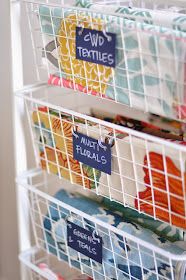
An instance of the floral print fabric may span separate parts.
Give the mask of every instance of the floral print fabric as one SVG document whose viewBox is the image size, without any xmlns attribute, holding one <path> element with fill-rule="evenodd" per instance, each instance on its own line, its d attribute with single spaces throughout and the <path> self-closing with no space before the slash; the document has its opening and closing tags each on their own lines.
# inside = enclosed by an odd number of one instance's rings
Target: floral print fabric
<svg viewBox="0 0 186 280">
<path fill-rule="evenodd" d="M 182 262 L 177 263 L 173 260 L 171 266 L 168 259 L 165 255 L 155 254 L 153 258 L 153 251 L 149 245 L 149 248 L 140 245 L 140 241 L 144 240 L 150 244 L 174 254 L 182 254 L 184 251 L 175 244 L 167 241 L 148 230 L 144 229 L 135 223 L 109 210 L 96 202 L 78 195 L 68 193 L 61 189 L 55 196 L 55 198 L 99 220 L 107 223 L 115 227 L 123 232 L 123 236 L 110 231 L 104 226 L 97 226 L 97 230 L 103 241 L 103 265 L 92 260 L 92 264 L 95 270 L 93 275 L 91 268 L 91 262 L 89 258 L 66 246 L 66 232 L 67 228 L 66 219 L 70 218 L 68 210 L 62 207 L 57 208 L 56 203 L 51 203 L 49 207 L 49 212 L 44 220 L 45 245 L 49 252 L 55 254 L 62 260 L 68 261 L 70 259 L 72 266 L 80 269 L 83 267 L 84 272 L 98 280 L 104 280 L 105 276 L 109 279 L 115 280 L 116 279 L 121 280 L 126 279 L 147 280 L 166 279 L 172 280 L 177 279 L 182 280 L 185 278 L 178 278 L 182 267 Z M 91 231 L 93 231 L 95 224 L 87 218 L 83 225 L 82 218 L 78 215 L 73 213 L 74 223 Z M 139 246 L 133 239 L 134 237 L 138 238 Z M 125 233 L 130 234 L 125 238 Z M 173 268 L 173 274 L 170 273 Z M 81 257 L 81 266 L 80 264 Z"/>
<path fill-rule="evenodd" d="M 46 55 L 49 65 L 55 66 L 49 78 L 49 83 L 68 87 L 91 94 L 114 100 L 117 102 L 145 111 L 174 118 L 178 118 L 179 106 L 185 102 L 184 96 L 185 92 L 184 82 L 185 76 L 185 51 L 186 33 L 177 28 L 177 29 L 159 26 L 151 21 L 146 20 L 147 12 L 141 14 L 145 19 L 138 22 L 129 18 L 126 18 L 122 15 L 128 15 L 126 9 L 121 9 L 115 7 L 118 16 L 99 14 L 104 10 L 109 12 L 111 8 L 109 6 L 95 5 L 82 1 L 77 1 L 77 5 L 83 10 L 77 12 L 76 7 L 72 7 L 69 9 L 55 8 L 51 8 L 41 5 L 39 10 L 42 29 L 44 35 L 46 47 Z M 76 59 L 75 52 L 75 26 L 80 26 L 115 33 L 117 37 L 116 50 L 116 68 L 112 69 L 105 66 L 87 62 Z M 55 40 L 58 47 L 57 50 L 49 47 Z M 57 76 L 59 81 L 54 80 Z M 183 24 L 182 19 L 179 24 Z"/>
<path fill-rule="evenodd" d="M 72 181 L 72 183 L 76 184 L 81 185 L 89 189 L 95 188 L 95 181 L 99 181 L 100 173 L 99 171 L 95 171 L 95 175 L 92 168 L 82 163 L 82 168 L 79 162 L 73 158 L 72 130 L 75 127 L 67 120 L 61 120 L 59 116 L 60 115 L 56 116 L 54 111 L 47 114 L 48 110 L 49 109 L 45 108 L 38 111 L 33 112 L 33 122 L 35 126 L 36 138 L 38 142 L 39 152 L 40 159 L 42 168 L 49 172 Z M 41 130 L 38 128 L 41 127 Z"/>
<path fill-rule="evenodd" d="M 181 228 L 186 229 L 185 202 L 184 194 L 186 190 L 186 174 L 185 170 L 181 165 L 186 159 L 185 153 L 182 154 L 182 162 L 178 159 L 178 151 L 172 148 L 166 147 L 163 154 L 162 146 L 156 143 L 150 143 L 146 144 L 144 139 L 128 135 L 119 131 L 116 133 L 115 140 L 111 148 L 112 156 L 112 173 L 110 176 L 79 162 L 73 158 L 73 149 L 72 128 L 86 135 L 88 129 L 90 138 L 100 139 L 100 131 L 96 123 L 90 123 L 87 128 L 86 124 L 81 119 L 77 118 L 74 124 L 70 116 L 63 116 L 48 108 L 39 108 L 39 110 L 33 112 L 33 119 L 36 135 L 36 141 L 39 148 L 39 157 L 42 168 L 49 172 L 70 180 L 72 183 L 77 184 L 89 189 L 97 189 L 98 193 L 103 196 L 142 212 Z M 105 126 L 102 130 L 102 134 L 106 141 L 113 136 L 111 128 Z M 184 145 L 186 142 L 180 142 Z"/>
</svg>

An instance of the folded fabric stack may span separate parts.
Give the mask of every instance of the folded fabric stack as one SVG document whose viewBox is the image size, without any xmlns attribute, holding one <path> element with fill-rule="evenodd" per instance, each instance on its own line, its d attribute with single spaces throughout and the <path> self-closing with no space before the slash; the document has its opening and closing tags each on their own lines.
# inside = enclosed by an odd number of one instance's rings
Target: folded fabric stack
<svg viewBox="0 0 186 280">
<path fill-rule="evenodd" d="M 99 182 L 99 193 L 127 205 L 160 219 L 171 223 L 180 227 L 186 228 L 185 207 L 184 193 L 186 186 L 185 180 L 186 178 L 186 173 L 182 174 L 177 150 L 166 147 L 165 157 L 163 154 L 161 145 L 154 143 L 148 143 L 147 148 L 144 140 L 136 137 L 132 137 L 132 145 L 130 136 L 128 136 L 123 139 L 118 139 L 112 149 L 113 157 L 112 166 L 114 172 L 108 177 L 102 172 Z M 182 159 L 185 163 L 186 158 Z"/>
<path fill-rule="evenodd" d="M 39 149 L 39 154 L 41 161 L 41 165 L 43 169 L 48 170 L 48 172 L 52 173 L 67 179 L 74 183 L 85 187 L 89 189 L 94 189 L 102 173 L 96 169 L 94 173 L 93 168 L 92 168 L 84 164 L 81 165 L 78 161 L 73 158 L 73 137 L 72 130 L 77 129 L 81 133 L 86 133 L 86 128 L 85 124 L 82 124 L 80 119 L 76 119 L 76 124 L 74 125 L 71 118 L 68 116 L 61 116 L 61 119 L 58 113 L 45 107 L 33 112 L 33 122 L 35 127 L 36 137 L 36 141 L 38 145 Z M 89 136 L 91 136 L 98 139 L 100 134 L 99 130 L 97 126 L 91 126 L 91 129 L 89 129 Z M 109 132 L 105 130 L 102 134 L 106 136 Z M 50 111 L 49 115 L 47 114 L 48 110 Z"/>
<path fill-rule="evenodd" d="M 165 12 L 155 11 L 108 5 L 99 5 L 93 4 L 89 1 L 79 0 L 75 2 L 75 6 L 70 8 L 51 8 L 41 5 L 39 11 L 42 29 L 44 36 L 46 58 L 50 63 L 51 75 L 49 79 L 49 84 L 68 87 L 73 89 L 105 98 L 108 98 L 141 110 L 173 118 L 182 118 L 180 110 L 184 109 L 186 102 L 185 85 L 185 64 L 186 50 L 185 46 L 186 34 L 186 16 L 176 13 L 172 13 L 166 14 Z M 116 68 L 112 69 L 109 67 L 76 59 L 75 32 L 76 26 L 115 33 L 117 37 L 116 48 Z M 101 13 L 103 11 L 113 14 L 111 15 Z M 76 7 L 81 8 L 78 12 Z"/>
<path fill-rule="evenodd" d="M 132 136 L 118 131 L 114 138 L 114 142 L 111 149 L 112 155 L 112 174 L 109 176 L 104 173 L 79 162 L 73 158 L 73 141 L 72 128 L 86 135 L 88 130 L 88 135 L 96 139 L 100 139 L 100 129 L 98 125 L 94 123 L 89 123 L 87 127 L 82 119 L 75 118 L 75 124 L 69 116 L 61 116 L 53 110 L 46 108 L 39 108 L 39 110 L 33 112 L 33 122 L 36 133 L 36 142 L 39 147 L 39 156 L 42 168 L 49 172 L 72 181 L 72 183 L 77 184 L 89 189 L 97 188 L 98 192 L 103 196 L 108 197 L 112 200 L 119 202 L 123 205 L 128 206 L 179 227 L 186 228 L 185 205 L 185 200 L 184 195 L 186 187 L 186 173 L 184 165 L 180 166 L 186 161 L 186 155 L 182 154 L 182 161 L 179 159 L 177 150 L 168 146 L 165 147 L 163 152 L 161 144 L 150 142 L 146 143 L 145 139 Z M 108 137 L 112 138 L 112 130 L 105 125 L 102 129 L 102 140 L 107 141 Z M 143 131 L 145 128 L 146 134 L 148 126 L 144 123 L 140 125 L 137 123 L 137 129 Z M 153 131 L 159 132 L 161 138 L 161 131 L 153 127 Z M 132 122 L 130 119 L 126 124 L 131 126 Z M 186 144 L 182 141 L 175 141 L 181 144 Z M 172 135 L 168 132 L 168 137 Z"/>
<path fill-rule="evenodd" d="M 134 279 L 143 279 L 156 280 L 158 275 L 159 279 L 170 279 L 183 280 L 185 275 L 184 264 L 180 262 L 173 261 L 173 274 L 171 274 L 169 259 L 159 254 L 154 257 L 150 248 L 141 247 L 137 248 L 137 244 L 132 239 L 132 237 L 136 237 L 140 240 L 144 240 L 149 243 L 174 254 L 183 254 L 184 250 L 177 246 L 177 243 L 172 243 L 165 238 L 171 233 L 175 240 L 179 241 L 184 239 L 178 229 L 167 226 L 167 232 L 163 238 L 159 236 L 147 229 L 142 228 L 136 221 L 132 221 L 126 217 L 115 213 L 96 202 L 78 195 L 68 193 L 61 189 L 55 196 L 55 198 L 99 220 L 110 224 L 123 232 L 123 236 L 110 231 L 111 239 L 109 236 L 109 230 L 102 226 L 97 225 L 97 230 L 103 241 L 103 264 L 100 264 L 79 253 L 70 247 L 67 248 L 67 219 L 70 218 L 70 212 L 66 209 L 62 207 L 58 207 L 54 202 L 49 205 L 49 211 L 44 220 L 44 225 L 45 245 L 48 251 L 56 255 L 62 260 L 71 261 L 72 266 L 79 268 L 83 268 L 84 272 L 93 277 L 91 263 L 94 268 L 94 279 L 99 280 L 105 279 L 104 275 L 111 279 L 128 279 L 129 275 Z M 82 217 L 77 214 L 72 214 L 73 222 L 78 225 L 92 231 L 96 225 L 88 219 L 84 220 L 84 226 L 82 221 Z M 166 226 L 158 222 L 157 228 L 166 227 Z M 131 234 L 131 239 L 125 238 L 125 233 Z M 144 217 L 136 216 L 137 222 Z M 148 220 L 143 222 L 148 224 Z M 133 219 L 135 216 L 133 213 Z"/>
<path fill-rule="evenodd" d="M 54 195 L 57 200 L 85 213 L 91 217 L 110 225 L 120 230 L 121 235 L 101 224 L 95 226 L 95 220 L 83 219 L 81 215 L 70 211 L 54 203 L 50 203 L 42 225 L 44 237 L 45 247 L 48 251 L 97 280 L 114 279 L 148 280 L 167 279 L 182 280 L 186 279 L 186 263 L 174 259 L 169 253 L 181 256 L 185 252 L 186 206 L 185 198 L 186 186 L 186 153 L 171 145 L 170 141 L 175 142 L 181 145 L 186 145 L 181 132 L 181 125 L 172 132 L 163 130 L 147 123 L 120 116 L 103 119 L 128 128 L 126 133 L 120 131 L 121 127 L 117 129 L 106 123 L 99 124 L 82 118 L 64 114 L 47 107 L 36 108 L 32 116 L 35 133 L 35 142 L 38 146 L 41 167 L 51 173 L 69 180 L 73 183 L 96 191 L 101 197 L 101 203 L 61 190 Z M 186 16 L 177 13 L 125 7 L 117 5 L 95 4 L 88 0 L 74 0 L 74 6 L 59 6 L 39 5 L 39 17 L 44 44 L 43 56 L 48 66 L 50 76 L 47 83 L 74 89 L 84 93 L 109 99 L 145 111 L 168 118 L 181 119 L 186 119 L 186 90 L 185 86 L 186 78 Z M 108 32 L 116 34 L 116 64 L 115 68 L 76 59 L 76 26 L 103 31 L 104 35 Z M 73 132 L 76 131 L 111 145 L 112 161 L 112 170 L 111 175 L 106 174 L 74 159 L 73 152 Z M 103 241 L 103 265 L 67 246 L 67 224 L 68 220 L 90 231 L 96 228 Z M 144 133 L 167 140 L 168 145 L 154 139 L 146 137 Z M 132 129 L 139 132 L 132 134 Z"/>
<path fill-rule="evenodd" d="M 135 6 L 131 7 L 122 5 L 122 6 L 118 5 L 114 5 L 111 1 L 109 5 L 105 5 L 104 2 L 96 3 L 90 0 L 75 0 L 74 2 L 74 6 L 90 9 L 91 8 L 95 10 L 103 11 L 103 7 L 108 9 L 106 11 L 112 13 L 110 14 L 117 13 L 123 15 L 127 18 L 131 18 L 132 20 L 136 20 L 145 23 L 152 24 L 169 28 L 186 32 L 186 16 L 182 13 L 183 9 L 181 9 L 179 14 L 179 11 L 173 11 L 169 10 L 169 12 L 166 10 L 162 10 L 160 9 L 156 10 L 144 8 L 137 7 L 137 9 Z"/>
</svg>

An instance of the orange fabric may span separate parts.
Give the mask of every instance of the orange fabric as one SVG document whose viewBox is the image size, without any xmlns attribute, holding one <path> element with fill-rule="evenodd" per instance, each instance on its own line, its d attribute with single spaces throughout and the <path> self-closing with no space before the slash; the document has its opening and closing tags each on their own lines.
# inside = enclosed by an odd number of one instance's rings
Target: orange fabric
<svg viewBox="0 0 186 280">
<path fill-rule="evenodd" d="M 186 190 L 186 173 L 184 173 L 184 184 L 181 179 L 182 179 L 180 170 L 176 167 L 174 163 L 169 157 L 165 157 L 165 163 L 167 170 L 165 169 L 163 160 L 163 156 L 154 152 L 149 152 L 149 158 L 151 170 L 150 174 L 149 169 L 147 163 L 147 156 L 145 156 L 144 161 L 144 167 L 143 169 L 145 173 L 144 180 L 146 186 L 146 190 L 139 193 L 139 210 L 148 214 L 154 216 L 153 207 L 153 195 L 154 197 L 154 209 L 156 217 L 160 219 L 170 223 L 172 220 L 172 224 L 179 227 L 186 228 L 185 206 L 184 203 L 185 199 L 182 194 L 184 194 L 183 189 Z M 135 205 L 138 209 L 138 202 L 136 198 Z M 150 175 L 152 178 L 152 183 L 153 187 L 151 187 Z M 171 211 L 169 211 L 169 201 L 170 199 L 170 207 Z M 173 179 L 172 175 L 178 177 Z M 173 196 L 175 195 L 179 196 L 180 198 Z M 165 174 L 167 174 L 167 183 L 166 178 Z M 180 215 L 181 217 L 176 216 L 176 214 Z M 170 197 L 168 201 L 168 196 Z"/>
</svg>

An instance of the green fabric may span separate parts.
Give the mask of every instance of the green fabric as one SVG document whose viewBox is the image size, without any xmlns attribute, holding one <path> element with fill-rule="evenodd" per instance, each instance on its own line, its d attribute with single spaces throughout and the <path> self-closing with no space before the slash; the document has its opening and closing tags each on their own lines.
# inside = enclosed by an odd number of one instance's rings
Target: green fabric
<svg viewBox="0 0 186 280">
<path fill-rule="evenodd" d="M 125 207 L 120 204 L 113 202 L 106 198 L 103 198 L 103 202 L 102 200 L 103 205 L 109 209 L 114 212 L 119 212 L 124 218 L 130 220 L 128 221 L 136 223 L 145 228 L 150 230 L 156 234 L 161 237 L 163 237 L 171 242 L 179 241 L 183 241 L 184 239 L 184 231 L 173 226 L 171 226 L 167 224 L 154 219 L 144 214 L 140 214 L 136 211 L 129 208 Z"/>
</svg>

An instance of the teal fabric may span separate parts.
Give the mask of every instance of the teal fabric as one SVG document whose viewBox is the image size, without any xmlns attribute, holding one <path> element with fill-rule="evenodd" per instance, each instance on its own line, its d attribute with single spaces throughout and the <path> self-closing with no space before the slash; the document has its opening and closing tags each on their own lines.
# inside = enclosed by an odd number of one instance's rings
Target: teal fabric
<svg viewBox="0 0 186 280">
<path fill-rule="evenodd" d="M 121 23 L 121 19 L 118 15 L 118 25 L 108 24 L 107 31 L 112 32 L 117 34 L 118 46 L 117 61 L 120 61 L 119 66 L 120 69 L 116 68 L 114 80 L 115 85 L 109 86 L 106 93 L 108 97 L 117 101 L 133 107 L 144 110 L 146 109 L 152 113 L 166 116 L 172 118 L 176 117 L 176 113 L 173 108 L 177 100 L 177 95 L 182 96 L 184 103 L 184 87 L 181 83 L 184 83 L 184 65 L 181 61 L 185 61 L 185 43 L 178 40 L 173 41 L 173 37 L 182 38 L 186 38 L 184 33 L 179 31 L 186 31 L 186 16 L 181 16 L 175 13 L 167 13 L 163 12 L 137 8 L 133 8 L 109 5 L 97 5 L 90 2 L 92 1 L 76 0 L 76 6 L 82 7 L 98 11 L 104 10 L 117 13 L 122 15 L 126 15 L 126 20 Z M 167 62 L 172 60 L 173 56 L 177 59 L 176 66 L 173 64 L 167 67 L 163 57 L 166 53 Z M 141 43 L 136 32 L 141 30 L 142 37 Z M 124 36 L 124 46 L 121 35 L 121 27 L 122 25 Z M 175 67 L 180 70 L 176 73 L 172 71 Z M 126 56 L 123 55 L 123 48 L 126 48 Z M 160 70 L 153 71 L 156 67 L 160 67 Z M 180 81 L 180 85 L 177 85 L 177 81 L 181 77 Z M 147 68 L 150 74 L 143 74 L 143 72 L 147 72 Z M 142 53 L 138 52 L 141 46 Z M 127 16 L 133 16 L 133 18 L 127 18 Z M 159 71 L 161 72 L 162 76 L 159 76 Z M 149 35 L 144 33 L 149 31 Z M 111 16 L 105 16 L 110 18 L 111 22 Z M 162 56 L 162 62 L 159 60 Z M 120 70 L 127 68 L 129 70 Z M 145 51 L 147 55 L 143 54 Z"/>
<path fill-rule="evenodd" d="M 180 98 L 179 102 L 184 103 L 184 75 L 185 68 L 184 62 L 186 55 L 186 33 L 181 31 L 181 27 L 173 30 L 174 24 L 169 28 L 152 23 L 152 21 L 147 21 L 146 17 L 150 18 L 150 14 L 142 11 L 140 15 L 144 16 L 144 20 L 137 21 L 124 17 L 123 14 L 132 13 L 129 8 L 120 8 L 115 6 L 116 11 L 120 12 L 116 15 L 102 14 L 103 6 L 91 4 L 89 1 L 78 0 L 76 4 L 80 9 L 79 14 L 85 16 L 99 17 L 107 22 L 105 28 L 106 32 L 111 32 L 117 34 L 116 51 L 116 67 L 113 75 L 108 82 L 106 93 L 107 97 L 121 103 L 143 111 L 148 111 L 155 114 L 173 118 L 177 118 L 177 114 L 175 107 L 178 101 L 178 95 Z M 45 41 L 52 39 L 57 36 L 61 20 L 71 14 L 77 13 L 77 7 L 65 8 L 51 8 L 41 5 L 39 10 L 42 30 L 45 36 Z M 67 76 L 62 70 L 58 75 L 63 78 L 72 79 L 74 77 Z M 103 7 L 105 11 L 110 11 L 114 8 L 110 5 Z M 186 23 L 183 19 L 179 19 L 180 24 Z M 52 23 L 55 30 L 52 30 Z M 174 18 L 173 22 L 177 21 Z"/>
<path fill-rule="evenodd" d="M 129 274 L 131 280 L 157 280 L 157 270 L 159 279 L 175 279 L 184 280 L 185 269 L 183 272 L 183 278 L 178 277 L 178 273 L 182 271 L 182 262 L 179 262 L 180 266 L 172 259 L 172 268 L 170 266 L 169 259 L 165 256 L 155 253 L 155 260 L 150 244 L 167 251 L 178 255 L 184 253 L 184 250 L 178 247 L 177 245 L 157 236 L 157 235 L 133 222 L 130 219 L 122 217 L 100 204 L 96 202 L 79 195 L 69 193 L 61 189 L 55 196 L 56 199 L 79 210 L 84 212 L 100 221 L 108 223 L 122 231 L 124 235 L 116 234 L 112 231 L 109 238 L 109 230 L 105 227 L 97 225 L 97 230 L 103 241 L 103 264 L 92 261 L 95 272 L 93 276 L 91 269 L 91 260 L 83 254 L 79 255 L 78 252 L 71 248 L 66 246 L 67 242 L 67 227 L 66 218 L 70 220 L 81 227 L 85 228 L 91 232 L 95 229 L 95 223 L 89 220 L 88 218 L 82 221 L 82 217 L 78 214 L 73 213 L 72 216 L 73 221 L 69 218 L 70 212 L 64 207 L 59 207 L 54 203 L 49 203 L 49 211 L 43 221 L 43 232 L 45 236 L 45 245 L 49 252 L 58 256 L 59 260 L 71 261 L 72 266 L 79 269 L 83 267 L 84 271 L 89 275 L 94 277 L 97 280 L 105 280 L 105 275 L 108 279 L 119 280 L 129 279 Z M 132 240 L 134 236 L 149 243 L 149 248 L 141 245 L 137 248 L 137 243 Z M 129 233 L 130 237 L 125 238 L 125 233 Z M 173 269 L 173 276 L 171 273 L 171 268 Z M 81 267 L 80 264 L 80 256 L 81 258 Z M 139 249 L 141 254 L 139 255 Z"/>
<path fill-rule="evenodd" d="M 75 2 L 75 6 L 83 8 L 94 8 L 98 9 L 103 10 L 103 8 L 111 12 L 120 14 L 130 18 L 131 19 L 143 22 L 143 23 L 158 25 L 165 27 L 172 28 L 172 29 L 181 31 L 186 32 L 186 16 L 177 12 L 172 12 L 170 9 L 169 11 L 157 10 L 148 9 L 137 7 L 138 8 L 133 7 L 123 6 L 110 4 L 105 6 L 104 2 L 96 5 L 93 1 L 89 0 L 76 0 Z"/>
<path fill-rule="evenodd" d="M 152 218 L 146 215 L 142 214 L 140 214 L 136 211 L 119 204 L 115 202 L 111 202 L 109 199 L 105 198 L 103 200 L 103 204 L 105 207 L 110 209 L 111 211 L 120 213 L 125 219 L 129 219 L 130 221 L 140 225 L 142 227 L 150 230 L 159 236 L 168 240 L 171 242 L 179 241 L 183 241 L 184 239 L 184 231 L 173 226 L 171 226 L 165 223 L 155 220 Z"/>
</svg>

